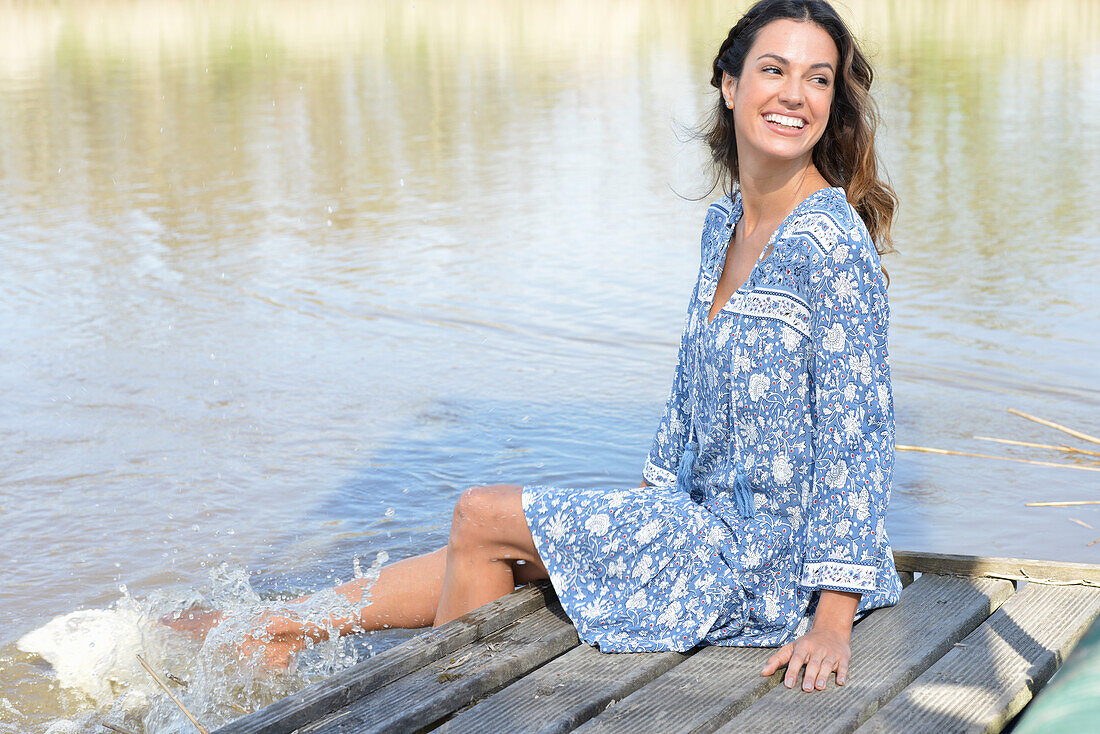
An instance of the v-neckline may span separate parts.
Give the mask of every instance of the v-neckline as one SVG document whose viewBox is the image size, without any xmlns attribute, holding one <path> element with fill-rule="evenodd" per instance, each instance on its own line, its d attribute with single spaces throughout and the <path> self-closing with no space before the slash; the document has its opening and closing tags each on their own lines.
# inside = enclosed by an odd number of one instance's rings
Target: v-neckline
<svg viewBox="0 0 1100 734">
<path fill-rule="evenodd" d="M 733 200 L 726 228 L 730 233 L 730 238 L 726 241 L 725 256 L 721 260 L 714 290 L 707 305 L 706 318 L 706 323 L 708 327 L 712 326 L 735 298 L 752 279 L 761 262 L 773 254 L 776 235 L 783 230 L 794 215 L 808 202 L 821 192 L 832 190 L 836 187 L 823 187 L 812 192 L 797 204 L 784 218 L 772 232 L 745 279 L 731 294 L 711 318 L 711 312 L 714 306 L 717 295 L 717 289 L 725 270 L 729 247 L 735 228 L 743 214 L 743 204 L 740 189 Z"/>
</svg>

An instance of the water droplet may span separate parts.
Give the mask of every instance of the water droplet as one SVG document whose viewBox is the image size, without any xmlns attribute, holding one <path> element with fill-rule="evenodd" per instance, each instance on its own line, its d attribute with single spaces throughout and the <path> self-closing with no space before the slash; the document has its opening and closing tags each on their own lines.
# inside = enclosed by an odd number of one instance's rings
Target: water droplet
<svg viewBox="0 0 1100 734">
<path fill-rule="evenodd" d="M 387 508 L 384 513 L 385 517 L 390 517 L 394 516 L 395 512 L 394 508 L 390 507 L 392 508 Z"/>
</svg>

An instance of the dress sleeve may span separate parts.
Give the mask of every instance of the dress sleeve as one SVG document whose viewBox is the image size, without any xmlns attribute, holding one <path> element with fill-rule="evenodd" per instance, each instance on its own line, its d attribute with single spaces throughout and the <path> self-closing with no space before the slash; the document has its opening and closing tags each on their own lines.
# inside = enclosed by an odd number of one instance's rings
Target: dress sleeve
<svg viewBox="0 0 1100 734">
<path fill-rule="evenodd" d="M 686 446 L 690 430 L 692 401 L 689 364 L 692 320 L 692 314 L 699 288 L 698 277 L 688 309 L 678 354 L 677 364 L 664 413 L 657 428 L 651 449 L 643 470 L 643 478 L 652 485 L 659 487 L 672 487 L 676 485 L 678 467 Z"/>
<path fill-rule="evenodd" d="M 814 259 L 811 377 L 812 403 L 813 483 L 807 509 L 807 540 L 801 586 L 861 593 L 875 590 L 877 567 L 886 548 L 884 526 L 894 459 L 894 419 L 887 342 L 889 307 L 877 252 L 867 231 L 857 219 L 854 227 L 831 222 L 818 229 L 820 249 Z"/>
</svg>

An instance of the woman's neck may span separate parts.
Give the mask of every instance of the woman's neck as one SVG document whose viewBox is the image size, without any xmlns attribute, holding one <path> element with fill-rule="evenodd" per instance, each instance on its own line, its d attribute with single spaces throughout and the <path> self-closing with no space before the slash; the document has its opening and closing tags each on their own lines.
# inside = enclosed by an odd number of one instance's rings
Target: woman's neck
<svg viewBox="0 0 1100 734">
<path fill-rule="evenodd" d="M 742 207 L 743 234 L 750 235 L 760 223 L 772 229 L 790 213 L 801 201 L 814 192 L 829 185 L 810 161 L 800 161 L 790 166 L 779 169 L 770 166 L 768 172 L 758 172 L 741 170 L 739 179 Z"/>
</svg>

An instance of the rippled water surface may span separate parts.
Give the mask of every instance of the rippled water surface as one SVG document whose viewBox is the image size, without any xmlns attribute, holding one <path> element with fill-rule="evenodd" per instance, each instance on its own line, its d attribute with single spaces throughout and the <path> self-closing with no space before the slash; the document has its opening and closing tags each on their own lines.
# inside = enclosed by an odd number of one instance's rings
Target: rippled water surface
<svg viewBox="0 0 1100 734">
<path fill-rule="evenodd" d="M 186 671 L 197 650 L 145 624 L 152 613 L 191 601 L 233 598 L 243 606 L 262 598 L 314 589 L 353 575 L 353 559 L 400 558 L 444 543 L 454 496 L 470 483 L 503 482 L 619 487 L 637 482 L 671 375 L 684 308 L 695 272 L 708 183 L 701 149 L 685 135 L 713 104 L 709 59 L 743 3 L 619 2 L 113 2 L 0 5 L 0 509 L 5 514 L 0 550 L 0 731 L 76 731 L 103 716 L 149 732 L 182 730 L 181 720 L 129 660 L 141 650 L 189 679 L 211 726 L 401 637 L 394 633 L 315 652 L 292 677 L 258 679 L 207 656 Z M 1094 1 L 851 2 L 849 14 L 874 57 L 884 160 L 902 202 L 891 271 L 892 347 L 899 443 L 1060 464 L 1056 466 L 910 452 L 899 452 L 889 526 L 896 548 L 1100 562 L 1100 514 L 1093 507 L 1026 508 L 1029 501 L 1100 499 L 1099 463 L 1048 449 L 997 444 L 976 436 L 1090 448 L 1090 444 L 1006 412 L 1009 407 L 1100 435 L 1098 177 L 1100 153 L 1100 4 Z M 65 671 L 16 645 L 33 630 L 71 664 Z"/>
</svg>

